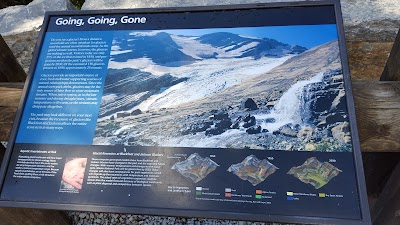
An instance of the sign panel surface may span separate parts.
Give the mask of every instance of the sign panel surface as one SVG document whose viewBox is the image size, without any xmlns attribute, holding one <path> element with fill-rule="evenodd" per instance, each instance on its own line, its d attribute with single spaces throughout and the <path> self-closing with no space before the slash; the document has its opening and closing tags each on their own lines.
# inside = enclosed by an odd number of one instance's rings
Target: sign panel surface
<svg viewBox="0 0 400 225">
<path fill-rule="evenodd" d="M 343 33 L 335 4 L 308 3 L 289 7 L 243 6 L 239 8 L 226 7 L 222 10 L 207 8 L 192 8 L 188 10 L 96 12 L 77 14 L 47 14 L 42 34 L 41 44 L 25 98 L 22 111 L 17 117 L 17 124 L 3 168 L 3 182 L 1 198 L 3 204 L 24 203 L 37 207 L 90 210 L 219 217 L 238 219 L 343 223 L 348 224 L 367 224 L 368 216 L 364 207 L 365 200 L 353 108 L 343 42 Z"/>
</svg>

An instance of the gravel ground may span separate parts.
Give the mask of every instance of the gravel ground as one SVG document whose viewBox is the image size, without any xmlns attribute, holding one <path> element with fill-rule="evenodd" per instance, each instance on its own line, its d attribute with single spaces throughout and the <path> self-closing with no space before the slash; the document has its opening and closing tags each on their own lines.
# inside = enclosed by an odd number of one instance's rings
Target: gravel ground
<svg viewBox="0 0 400 225">
<path fill-rule="evenodd" d="M 101 213 L 79 212 L 68 212 L 68 215 L 74 220 L 73 225 L 93 225 L 97 224 L 112 225 L 110 224 L 117 225 L 154 225 L 158 224 L 167 225 L 173 224 L 182 225 L 234 225 L 283 225 L 278 223 L 271 223 L 249 222 L 240 221 L 224 220 L 211 219 L 201 218 L 187 218 L 175 217 L 153 216 L 141 215 L 123 214 Z"/>
</svg>

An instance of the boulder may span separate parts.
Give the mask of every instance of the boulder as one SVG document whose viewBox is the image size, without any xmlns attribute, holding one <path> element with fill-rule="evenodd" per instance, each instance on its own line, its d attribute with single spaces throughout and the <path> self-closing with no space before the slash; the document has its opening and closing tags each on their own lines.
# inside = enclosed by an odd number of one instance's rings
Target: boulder
<svg viewBox="0 0 400 225">
<path fill-rule="evenodd" d="M 215 123 L 215 127 L 217 128 L 224 129 L 224 130 L 229 129 L 232 124 L 232 122 L 228 119 L 223 119 L 225 120 L 218 121 Z"/>
<path fill-rule="evenodd" d="M 277 130 L 272 133 L 276 135 L 281 135 L 289 137 L 297 137 L 298 132 L 294 129 L 288 124 L 286 125 L 285 125 L 281 127 Z"/>
<path fill-rule="evenodd" d="M 250 114 L 246 114 L 244 118 L 243 119 L 244 122 L 246 122 L 250 121 L 252 116 Z"/>
<path fill-rule="evenodd" d="M 254 134 L 261 133 L 262 128 L 260 127 L 262 126 L 257 125 L 259 126 L 254 126 L 247 129 L 246 132 L 249 134 Z"/>
<path fill-rule="evenodd" d="M 308 127 L 305 127 L 301 128 L 297 134 L 298 139 L 302 141 L 306 141 L 310 140 L 311 136 L 312 137 L 314 129 L 310 127 L 306 126 Z"/>
<path fill-rule="evenodd" d="M 309 143 L 305 145 L 305 150 L 308 151 L 315 151 L 316 149 L 316 145 L 312 143 Z"/>
<path fill-rule="evenodd" d="M 122 118 L 126 117 L 130 115 L 130 113 L 126 112 L 121 112 L 117 113 L 117 118 Z"/>
<path fill-rule="evenodd" d="M 215 128 L 210 128 L 206 130 L 205 135 L 209 136 L 222 134 L 225 130 L 220 128 L 214 127 Z"/>
<path fill-rule="evenodd" d="M 209 117 L 210 119 L 215 120 L 222 120 L 229 119 L 229 117 L 228 113 L 225 112 L 221 110 L 215 111 L 213 110 L 211 115 Z"/>
<path fill-rule="evenodd" d="M 136 109 L 129 114 L 132 116 L 142 114 L 142 111 L 140 109 Z"/>
<path fill-rule="evenodd" d="M 241 106 L 242 109 L 251 110 L 257 110 L 258 108 L 258 107 L 255 101 L 251 98 L 247 98 L 246 100 L 242 101 Z"/>
<path fill-rule="evenodd" d="M 199 132 L 203 132 L 207 130 L 209 128 L 214 124 L 212 121 L 203 121 L 201 122 L 195 123 L 190 125 L 189 127 L 184 127 L 186 128 L 182 129 L 181 134 L 184 135 L 191 134 L 195 134 Z"/>
<path fill-rule="evenodd" d="M 136 141 L 137 140 L 133 137 L 129 137 L 127 141 L 127 142 L 129 145 L 133 145 Z"/>
<path fill-rule="evenodd" d="M 224 119 L 226 120 L 223 120 L 215 122 L 215 127 L 211 127 L 207 129 L 206 130 L 205 134 L 208 136 L 214 135 L 218 135 L 221 134 L 227 130 L 231 127 L 232 123 L 229 119 Z"/>
<path fill-rule="evenodd" d="M 351 142 L 350 130 L 349 123 L 348 122 L 344 122 L 340 123 L 331 129 L 332 134 L 333 138 L 334 138 L 341 143 L 346 144 L 350 144 Z"/>
<path fill-rule="evenodd" d="M 44 15 L 46 11 L 63 11 L 67 10 L 72 9 L 72 6 L 68 0 L 54 0 L 50 1 L 46 0 L 35 0 L 26 5 L 18 5 L 5 8 L 0 10 L 0 33 L 4 36 L 33 30 L 41 27 L 43 21 Z"/>
<path fill-rule="evenodd" d="M 256 124 L 256 120 L 254 116 L 250 116 L 250 114 L 249 114 L 243 119 L 244 123 L 243 126 L 244 128 L 248 128 L 255 125 Z"/>
<path fill-rule="evenodd" d="M 157 0 L 158 1 L 150 0 L 143 0 L 139 1 L 123 0 L 86 0 L 82 7 L 82 10 L 106 9 L 125 9 L 144 8 L 165 7 L 172 6 L 167 2 L 169 1 Z"/>
<path fill-rule="evenodd" d="M 243 117 L 241 116 L 239 116 L 233 123 L 231 127 L 233 129 L 238 129 L 240 126 L 241 121 L 242 123 Z"/>
</svg>

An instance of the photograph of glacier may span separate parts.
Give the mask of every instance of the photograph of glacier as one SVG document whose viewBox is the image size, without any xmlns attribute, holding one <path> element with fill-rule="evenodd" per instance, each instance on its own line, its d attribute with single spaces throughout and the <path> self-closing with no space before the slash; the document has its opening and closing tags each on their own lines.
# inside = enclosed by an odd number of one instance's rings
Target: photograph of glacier
<svg viewBox="0 0 400 225">
<path fill-rule="evenodd" d="M 93 145 L 157 146 L 172 147 L 223 148 L 300 151 L 345 152 L 352 151 L 351 140 L 341 62 L 335 25 L 306 25 L 298 26 L 165 30 L 127 31 L 115 31 Z"/>
</svg>

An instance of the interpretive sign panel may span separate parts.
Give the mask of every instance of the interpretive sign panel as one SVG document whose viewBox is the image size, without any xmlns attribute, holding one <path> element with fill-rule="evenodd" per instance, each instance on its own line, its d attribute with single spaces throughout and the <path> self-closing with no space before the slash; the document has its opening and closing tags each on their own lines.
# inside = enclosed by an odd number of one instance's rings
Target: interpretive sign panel
<svg viewBox="0 0 400 225">
<path fill-rule="evenodd" d="M 1 205 L 77 210 L 104 211 L 290 222 L 352 224 L 369 224 L 369 219 L 347 62 L 344 43 L 340 7 L 336 1 L 186 8 L 182 9 L 157 9 L 47 13 L 35 59 L 2 168 Z"/>
</svg>

